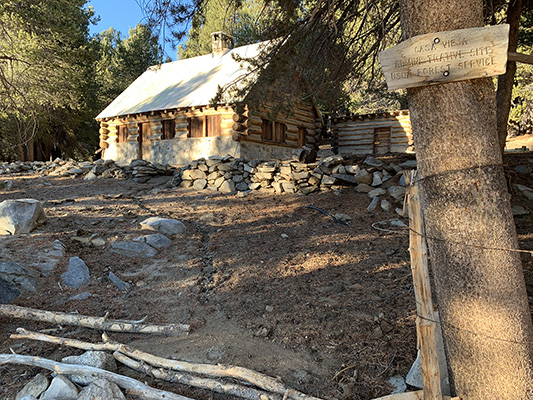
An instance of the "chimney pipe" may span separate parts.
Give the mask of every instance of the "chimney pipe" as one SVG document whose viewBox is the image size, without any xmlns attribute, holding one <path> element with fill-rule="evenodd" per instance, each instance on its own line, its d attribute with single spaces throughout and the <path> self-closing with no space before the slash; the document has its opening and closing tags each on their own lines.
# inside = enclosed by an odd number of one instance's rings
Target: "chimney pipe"
<svg viewBox="0 0 533 400">
<path fill-rule="evenodd" d="M 212 41 L 212 56 L 222 55 L 229 51 L 229 50 L 233 49 L 234 44 L 234 40 L 232 36 L 224 32 L 220 31 L 211 33 Z"/>
</svg>

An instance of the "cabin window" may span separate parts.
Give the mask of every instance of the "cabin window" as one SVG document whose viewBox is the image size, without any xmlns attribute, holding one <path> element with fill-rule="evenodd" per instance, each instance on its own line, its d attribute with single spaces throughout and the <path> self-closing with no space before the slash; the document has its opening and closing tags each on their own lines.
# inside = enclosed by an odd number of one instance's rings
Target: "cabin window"
<svg viewBox="0 0 533 400">
<path fill-rule="evenodd" d="M 220 136 L 221 134 L 221 116 L 219 115 L 212 115 L 204 117 L 206 118 L 206 132 L 208 137 Z"/>
<path fill-rule="evenodd" d="M 162 140 L 174 139 L 175 135 L 175 128 L 176 122 L 175 124 L 175 119 L 170 119 L 172 120 L 163 120 L 162 123 Z"/>
<path fill-rule="evenodd" d="M 270 141 L 278 143 L 284 143 L 286 139 L 286 125 L 282 123 L 271 121 L 266 119 L 262 119 L 262 129 L 261 136 L 262 140 L 266 141 Z"/>
<path fill-rule="evenodd" d="M 298 127 L 298 132 L 297 145 L 299 148 L 304 146 L 307 142 L 307 129 L 300 127 L 299 129 Z"/>
<path fill-rule="evenodd" d="M 123 125 L 119 125 L 117 128 L 117 139 L 118 143 L 123 143 L 127 142 L 128 135 L 129 129 L 127 124 Z"/>
<path fill-rule="evenodd" d="M 272 121 L 266 119 L 262 119 L 262 129 L 261 136 L 262 140 L 268 141 L 272 141 L 273 139 L 272 126 Z"/>
<path fill-rule="evenodd" d="M 221 135 L 221 115 L 206 115 L 208 116 L 194 117 L 188 118 L 189 128 L 189 132 L 188 137 L 194 138 L 203 137 L 213 137 Z"/>
<path fill-rule="evenodd" d="M 189 132 L 188 137 L 192 138 L 203 137 L 204 135 L 204 117 L 190 117 L 192 118 L 188 118 L 189 127 Z"/>
</svg>

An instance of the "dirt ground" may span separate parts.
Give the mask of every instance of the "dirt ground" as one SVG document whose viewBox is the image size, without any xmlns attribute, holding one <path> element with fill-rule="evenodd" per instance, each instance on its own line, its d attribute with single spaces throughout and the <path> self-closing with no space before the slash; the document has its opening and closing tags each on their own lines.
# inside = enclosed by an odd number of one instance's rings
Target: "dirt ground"
<svg viewBox="0 0 533 400">
<path fill-rule="evenodd" d="M 88 182 L 78 179 L 42 177 L 23 175 L 14 178 L 11 189 L 0 189 L 0 199 L 32 198 L 44 201 L 48 222 L 28 236 L 0 238 L 0 260 L 30 265 L 38 260 L 43 249 L 58 239 L 66 246 L 66 254 L 49 277 L 40 279 L 37 293 L 20 297 L 14 304 L 47 310 L 70 312 L 120 319 L 138 320 L 147 315 L 147 323 L 193 323 L 196 327 L 189 335 L 178 337 L 124 334 L 109 334 L 111 339 L 160 356 L 200 362 L 231 364 L 247 367 L 281 379 L 291 387 L 321 398 L 365 400 L 389 394 L 394 389 L 386 381 L 394 375 L 406 375 L 416 356 L 415 304 L 410 273 L 407 230 L 379 222 L 400 218 L 395 212 L 366 211 L 370 199 L 351 188 L 308 195 L 273 195 L 256 192 L 244 197 L 177 188 L 160 191 L 161 180 L 140 184 L 129 181 L 103 180 Z M 100 342 L 100 332 L 80 328 L 0 318 L 0 351 L 41 356 L 58 360 L 83 351 L 44 343 L 8 339 L 18 326 L 62 336 Z M 128 258 L 109 251 L 110 241 L 131 239 L 145 233 L 138 224 L 152 215 L 180 219 L 187 227 L 186 235 L 173 237 L 173 245 L 152 258 Z M 8 365 L 0 367 L 0 399 L 13 399 L 16 394 L 40 369 Z M 91 280 L 88 286 L 75 290 L 59 286 L 60 277 L 72 256 L 80 256 L 90 268 Z M 224 399 L 222 395 L 150 379 L 121 366 L 119 372 L 147 382 L 151 385 L 198 399 Z M 529 165 L 530 153 L 507 155 L 508 175 L 512 181 L 533 187 L 533 177 L 512 172 L 513 165 Z M 533 250 L 532 215 L 516 218 L 521 248 Z M 344 213 L 353 217 L 348 227 L 307 206 L 319 207 L 331 214 Z M 523 258 L 528 290 L 533 293 L 533 262 L 527 253 Z M 106 278 L 110 270 L 133 286 L 121 292 Z M 75 238 L 93 235 L 108 241 L 105 248 L 82 244 Z M 85 300 L 70 301 L 69 297 L 85 291 L 93 295 Z M 533 210 L 533 202 L 515 197 L 512 202 Z"/>
</svg>

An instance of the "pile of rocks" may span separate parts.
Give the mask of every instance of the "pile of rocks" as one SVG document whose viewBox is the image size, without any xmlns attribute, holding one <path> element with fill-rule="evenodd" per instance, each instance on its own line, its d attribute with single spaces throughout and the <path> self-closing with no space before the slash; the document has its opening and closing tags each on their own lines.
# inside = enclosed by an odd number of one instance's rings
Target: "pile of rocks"
<svg viewBox="0 0 533 400">
<path fill-rule="evenodd" d="M 372 206 L 375 209 L 379 203 L 379 198 L 387 194 L 394 201 L 402 201 L 405 193 L 405 182 L 403 178 L 403 170 L 416 168 L 415 160 L 405 162 L 399 165 L 393 163 L 387 164 L 374 157 L 368 156 L 361 165 L 347 164 L 341 156 L 331 156 L 323 159 L 319 162 L 306 164 L 295 161 L 247 161 L 230 157 L 213 157 L 195 161 L 183 169 L 181 186 L 201 190 L 206 189 L 226 193 L 262 190 L 274 193 L 297 193 L 306 194 L 339 188 L 343 186 L 354 186 L 356 191 L 367 194 L 372 199 L 377 199 Z M 383 209 L 390 209 L 392 205 L 389 200 L 380 203 Z"/>
<path fill-rule="evenodd" d="M 84 161 L 80 162 L 73 160 L 66 161 L 59 158 L 53 161 L 44 162 L 40 161 L 28 162 L 0 163 L 0 176 L 24 173 L 34 173 L 43 176 L 72 177 L 82 177 L 86 180 L 92 180 L 101 178 L 128 179 L 132 179 L 138 182 L 143 183 L 155 176 L 164 175 L 171 175 L 179 173 L 179 169 L 167 165 L 153 164 L 147 161 L 141 160 L 134 160 L 129 166 L 119 166 L 112 160 L 108 160 Z"/>
<path fill-rule="evenodd" d="M 204 189 L 226 193 L 245 192 L 259 190 L 271 193 L 306 194 L 340 188 L 344 186 L 354 186 L 356 191 L 367 194 L 372 199 L 384 199 L 383 201 L 373 200 L 369 209 L 374 210 L 379 204 L 385 210 L 391 209 L 392 203 L 402 201 L 405 190 L 402 175 L 404 170 L 416 168 L 415 160 L 405 162 L 399 165 L 384 162 L 370 155 L 360 164 L 349 163 L 340 156 L 334 155 L 313 163 L 304 163 L 296 161 L 281 161 L 277 160 L 267 161 L 254 160 L 248 161 L 229 156 L 223 157 L 213 157 L 197 160 L 182 168 L 153 164 L 143 160 L 134 160 L 129 166 L 120 166 L 111 160 L 99 160 L 92 162 L 79 162 L 72 160 L 66 161 L 57 159 L 53 162 L 0 163 L 0 175 L 26 172 L 49 176 L 69 177 L 78 177 L 88 180 L 104 178 L 125 179 L 132 179 L 137 182 L 144 183 L 154 177 L 164 175 L 175 177 L 169 181 L 170 186 L 178 186 L 200 190 Z"/>
<path fill-rule="evenodd" d="M 16 395 L 15 400 L 37 400 L 37 398 L 47 400 L 63 399 L 66 400 L 90 400 L 95 399 L 118 400 L 124 400 L 125 396 L 116 384 L 101 378 L 89 376 L 71 375 L 67 376 L 63 375 L 58 375 L 49 380 L 48 376 L 43 373 L 39 373 Z M 113 372 L 117 371 L 117 366 L 113 356 L 101 351 L 88 351 L 79 356 L 73 356 L 65 357 L 60 361 L 65 364 L 72 364 L 97 368 L 108 371 Z"/>
</svg>

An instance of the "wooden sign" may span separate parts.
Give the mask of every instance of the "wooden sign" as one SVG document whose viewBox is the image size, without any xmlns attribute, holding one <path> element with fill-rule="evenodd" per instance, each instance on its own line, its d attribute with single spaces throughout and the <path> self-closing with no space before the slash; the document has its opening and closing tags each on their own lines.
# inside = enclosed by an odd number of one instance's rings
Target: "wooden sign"
<svg viewBox="0 0 533 400">
<path fill-rule="evenodd" d="M 433 84 L 500 75 L 505 73 L 506 69 L 509 31 L 509 24 L 465 29 L 426 34 L 413 37 L 391 48 L 380 52 L 379 58 L 389 90 L 425 86 Z"/>
</svg>

